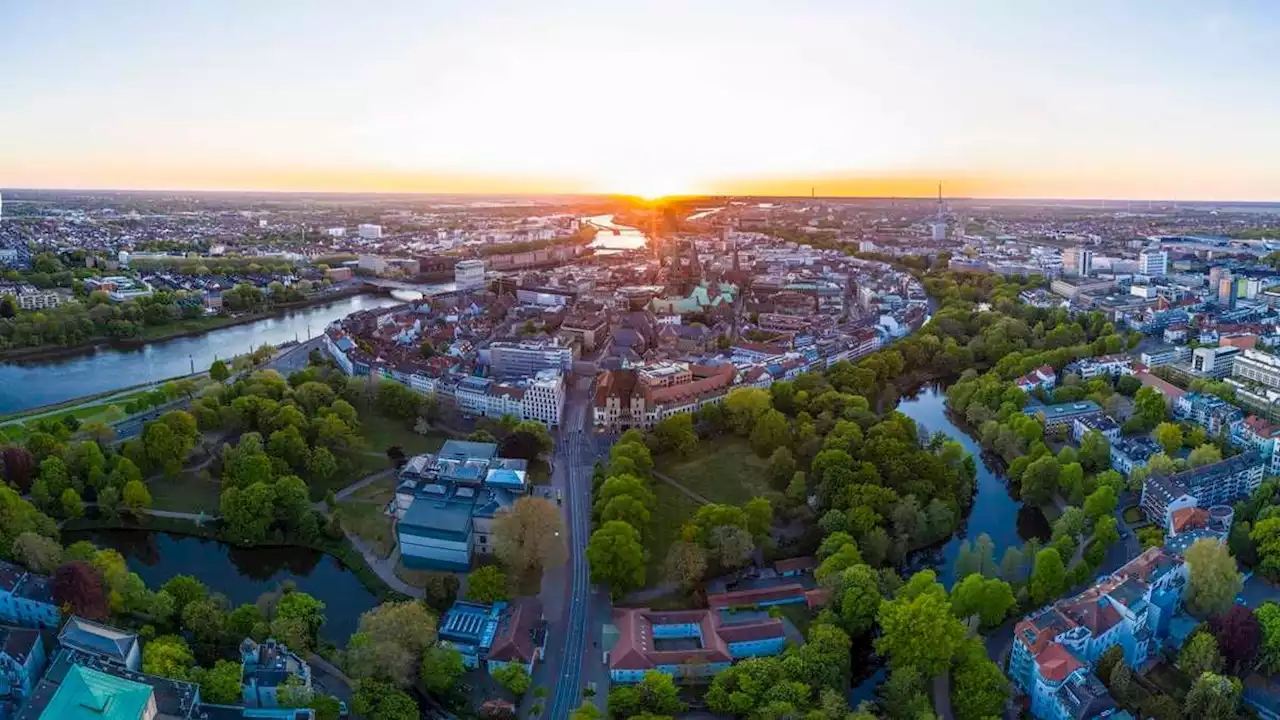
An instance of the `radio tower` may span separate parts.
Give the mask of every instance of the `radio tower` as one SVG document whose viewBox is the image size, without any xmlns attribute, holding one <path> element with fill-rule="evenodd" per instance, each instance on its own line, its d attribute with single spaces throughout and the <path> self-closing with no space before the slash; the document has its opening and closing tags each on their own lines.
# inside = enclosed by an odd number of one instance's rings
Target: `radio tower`
<svg viewBox="0 0 1280 720">
<path fill-rule="evenodd" d="M 936 212 L 936 220 L 940 222 L 944 221 L 945 210 L 942 192 L 942 183 L 938 182 L 938 192 Z"/>
</svg>

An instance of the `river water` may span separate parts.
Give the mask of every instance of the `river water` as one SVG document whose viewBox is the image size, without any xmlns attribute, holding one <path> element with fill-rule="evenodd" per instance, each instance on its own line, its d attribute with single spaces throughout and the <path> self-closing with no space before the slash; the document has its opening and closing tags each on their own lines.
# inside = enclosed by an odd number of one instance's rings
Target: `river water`
<svg viewBox="0 0 1280 720">
<path fill-rule="evenodd" d="M 298 310 L 246 324 L 214 330 L 202 335 L 152 343 L 136 349 L 103 349 L 87 354 L 62 359 L 0 363 L 0 413 L 9 413 L 89 395 L 188 374 L 193 366 L 197 371 L 207 369 L 216 358 L 226 359 L 266 344 L 276 345 L 317 336 L 331 322 L 356 311 L 396 304 L 394 299 L 370 295 L 361 295 Z"/>
<path fill-rule="evenodd" d="M 243 548 L 207 539 L 141 530 L 102 530 L 96 531 L 64 533 L 63 542 L 67 544 L 85 539 L 102 548 L 115 548 L 124 556 L 131 571 L 136 572 L 151 590 L 155 590 L 176 575 L 188 574 L 203 582 L 210 590 L 226 596 L 231 607 L 253 602 L 262 594 L 277 589 L 284 580 L 292 580 L 299 589 L 325 603 L 326 622 L 319 633 L 325 639 L 342 648 L 357 628 L 360 615 L 378 604 L 375 596 L 366 589 L 356 576 L 331 557 L 318 551 L 295 547 L 265 547 Z"/>
<path fill-rule="evenodd" d="M 995 545 L 994 558 L 998 564 L 1006 548 L 1021 545 L 1033 536 L 1044 540 L 1049 534 L 1048 523 L 1039 509 L 1026 506 L 1011 493 L 1006 478 L 990 464 L 977 441 L 954 423 L 947 415 L 945 390 L 935 385 L 922 388 L 912 397 L 905 396 L 896 408 L 930 433 L 941 432 L 962 444 L 973 457 L 977 468 L 975 497 L 967 516 L 950 540 L 941 546 L 916 553 L 911 564 L 914 568 L 932 567 L 937 571 L 940 582 L 949 587 L 954 581 L 955 564 L 962 543 L 968 540 L 971 544 L 982 534 L 988 535 Z"/>
<path fill-rule="evenodd" d="M 613 224 L 614 215 L 601 215 L 584 218 L 588 222 L 599 228 L 599 232 L 590 247 L 597 249 L 598 254 L 608 254 L 614 252 L 644 248 L 647 242 L 646 236 L 635 228 Z"/>
</svg>

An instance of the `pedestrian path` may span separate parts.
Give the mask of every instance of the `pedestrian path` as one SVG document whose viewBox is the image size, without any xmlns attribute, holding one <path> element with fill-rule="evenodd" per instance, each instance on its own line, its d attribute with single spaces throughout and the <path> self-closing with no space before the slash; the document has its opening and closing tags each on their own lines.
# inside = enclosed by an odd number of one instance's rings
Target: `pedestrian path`
<svg viewBox="0 0 1280 720">
<path fill-rule="evenodd" d="M 655 470 L 653 475 L 664 482 L 676 488 L 699 504 L 706 505 L 713 504 L 710 500 L 684 486 L 674 479 Z"/>
</svg>

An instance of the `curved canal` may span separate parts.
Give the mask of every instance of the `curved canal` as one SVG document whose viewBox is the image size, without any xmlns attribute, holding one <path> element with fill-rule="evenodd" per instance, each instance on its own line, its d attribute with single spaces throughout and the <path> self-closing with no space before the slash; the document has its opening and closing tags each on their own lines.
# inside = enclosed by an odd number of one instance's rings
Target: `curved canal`
<svg viewBox="0 0 1280 720">
<path fill-rule="evenodd" d="M 217 329 L 201 335 L 157 342 L 134 349 L 104 349 L 68 358 L 0 363 L 0 413 L 8 413 L 188 374 L 193 366 L 198 371 L 207 369 L 214 360 L 246 353 L 265 344 L 275 345 L 316 336 L 330 323 L 356 311 L 397 304 L 395 299 L 370 295 L 361 295 L 298 310 L 246 324 Z"/>
<path fill-rule="evenodd" d="M 994 560 L 999 563 L 1007 547 L 1021 545 L 1033 537 L 1047 540 L 1050 530 L 1048 523 L 1038 508 L 1026 506 L 1012 494 L 1006 478 L 994 465 L 994 459 L 986 456 L 975 438 L 953 423 L 947 413 L 945 392 L 938 384 L 921 388 L 913 397 L 903 396 L 896 409 L 911 418 L 930 434 L 940 432 L 961 443 L 973 457 L 977 468 L 975 495 L 969 511 L 957 530 L 944 545 L 916 552 L 911 562 L 912 569 L 935 568 L 941 582 L 948 587 L 954 582 L 955 563 L 961 546 L 966 540 L 972 544 L 982 534 L 988 535 L 994 543 Z"/>
<path fill-rule="evenodd" d="M 355 576 L 332 557 L 318 551 L 295 547 L 263 547 L 243 548 L 208 539 L 143 530 L 98 530 L 64 533 L 64 544 L 87 540 L 100 547 L 116 549 L 125 557 L 130 570 L 137 573 L 150 589 L 156 590 L 174 576 L 188 574 L 203 582 L 211 591 L 225 595 L 231 608 L 256 601 L 261 594 L 275 590 L 286 580 L 292 580 L 299 591 L 305 592 L 325 603 L 326 621 L 320 633 L 324 639 L 342 648 L 356 630 L 360 615 L 377 604 L 377 599 Z"/>
</svg>

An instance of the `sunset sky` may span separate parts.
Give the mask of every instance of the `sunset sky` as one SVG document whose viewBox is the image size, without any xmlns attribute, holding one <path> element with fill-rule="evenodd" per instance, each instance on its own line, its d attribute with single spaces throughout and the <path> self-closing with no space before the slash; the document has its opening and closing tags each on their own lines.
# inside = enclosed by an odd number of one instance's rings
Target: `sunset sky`
<svg viewBox="0 0 1280 720">
<path fill-rule="evenodd" d="M 737 193 L 923 195 L 944 180 L 949 194 L 974 196 L 1280 200 L 1280 6 L 1272 0 L 1211 3 L 1186 1 L 907 0 L 642 1 L 266 1 L 6 0 L 0 17 L 0 187 L 161 188 L 477 192 Z"/>
</svg>

